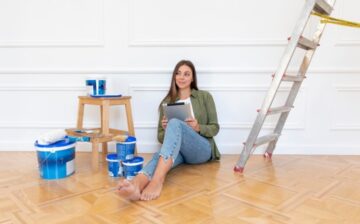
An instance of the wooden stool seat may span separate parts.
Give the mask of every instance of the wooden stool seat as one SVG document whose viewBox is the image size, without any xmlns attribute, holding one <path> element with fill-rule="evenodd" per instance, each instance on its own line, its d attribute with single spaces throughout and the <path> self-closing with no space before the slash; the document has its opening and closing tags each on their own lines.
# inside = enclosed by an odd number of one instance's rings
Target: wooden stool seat
<svg viewBox="0 0 360 224">
<path fill-rule="evenodd" d="M 130 100 L 132 96 L 112 97 L 105 97 L 97 98 L 86 96 L 79 96 L 78 112 L 77 121 L 77 127 L 70 129 L 66 129 L 68 135 L 78 137 L 88 137 L 88 141 L 92 143 L 92 162 L 97 165 L 99 161 L 99 143 L 102 143 L 102 152 L 104 158 L 107 154 L 107 143 L 112 140 L 115 135 L 122 135 L 127 134 L 133 136 L 135 136 L 131 107 Z M 113 129 L 109 128 L 109 116 L 110 106 L 114 106 L 117 105 L 124 105 L 125 107 L 127 123 L 128 130 L 123 130 Z M 101 127 L 92 129 L 83 129 L 84 109 L 85 105 L 96 105 L 100 106 L 101 118 Z"/>
</svg>

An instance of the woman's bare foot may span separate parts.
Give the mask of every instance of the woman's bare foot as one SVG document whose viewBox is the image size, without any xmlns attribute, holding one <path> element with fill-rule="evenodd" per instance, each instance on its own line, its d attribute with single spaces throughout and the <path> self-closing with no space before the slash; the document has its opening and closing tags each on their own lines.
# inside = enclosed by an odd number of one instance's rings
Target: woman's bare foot
<svg viewBox="0 0 360 224">
<path fill-rule="evenodd" d="M 159 197 L 161 193 L 163 185 L 163 181 L 155 180 L 151 180 L 150 182 L 145 188 L 142 192 L 140 198 L 142 200 L 148 201 L 149 200 L 153 200 Z"/>
<path fill-rule="evenodd" d="M 120 196 L 130 200 L 139 200 L 141 195 L 141 191 L 146 187 L 149 182 L 149 180 L 147 176 L 141 173 L 137 175 L 130 181 L 126 179 L 121 179 L 117 187 L 117 190 Z"/>
<path fill-rule="evenodd" d="M 117 187 L 117 191 L 121 197 L 131 200 L 139 200 L 141 195 L 140 192 L 139 186 L 135 183 L 133 181 L 129 181 L 126 179 L 121 179 Z"/>
</svg>

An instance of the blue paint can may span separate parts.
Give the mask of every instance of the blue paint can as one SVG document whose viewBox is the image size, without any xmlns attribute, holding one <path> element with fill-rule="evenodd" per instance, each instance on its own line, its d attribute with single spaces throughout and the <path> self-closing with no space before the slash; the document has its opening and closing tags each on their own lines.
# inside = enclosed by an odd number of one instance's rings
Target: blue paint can
<svg viewBox="0 0 360 224">
<path fill-rule="evenodd" d="M 92 95 L 96 95 L 94 96 L 101 95 L 105 95 L 106 93 L 106 78 L 102 77 L 100 78 L 87 78 L 85 82 L 86 83 L 87 95 L 91 96 Z"/>
<path fill-rule="evenodd" d="M 40 176 L 44 179 L 59 179 L 67 177 L 71 175 L 75 172 L 75 141 L 70 140 L 69 138 L 65 138 L 65 139 L 49 145 L 40 145 L 36 140 L 35 147 L 37 151 L 37 156 L 39 167 Z"/>
<path fill-rule="evenodd" d="M 108 163 L 108 175 L 112 177 L 116 177 L 123 176 L 123 170 L 121 162 L 122 161 L 118 158 L 117 154 L 113 153 L 115 154 L 108 154 L 106 158 L 106 159 Z"/>
<path fill-rule="evenodd" d="M 105 95 L 106 93 L 106 80 L 104 79 L 99 79 L 97 84 L 98 84 L 97 93 L 97 95 Z"/>
<path fill-rule="evenodd" d="M 116 151 L 118 156 L 122 161 L 127 160 L 134 158 L 136 141 L 136 138 L 132 136 L 128 136 L 128 137 L 124 142 L 120 142 L 120 141 L 116 143 Z"/>
<path fill-rule="evenodd" d="M 88 96 L 92 95 L 96 95 L 97 89 L 97 83 L 95 79 L 86 79 L 86 88 L 87 94 Z"/>
<path fill-rule="evenodd" d="M 143 167 L 144 159 L 141 157 L 135 157 L 132 159 L 126 160 L 122 162 L 124 171 L 124 175 L 126 178 L 126 179 L 130 180 L 134 178 L 142 168 Z"/>
</svg>

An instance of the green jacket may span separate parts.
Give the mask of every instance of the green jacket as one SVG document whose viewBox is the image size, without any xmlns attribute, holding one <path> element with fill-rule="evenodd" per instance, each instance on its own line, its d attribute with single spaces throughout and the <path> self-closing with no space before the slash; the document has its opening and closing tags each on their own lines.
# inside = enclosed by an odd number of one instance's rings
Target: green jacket
<svg viewBox="0 0 360 224">
<path fill-rule="evenodd" d="M 195 117 L 199 123 L 200 129 L 200 135 L 207 138 L 210 143 L 212 151 L 212 155 L 211 160 L 220 160 L 220 152 L 219 152 L 213 137 L 219 132 L 219 126 L 218 122 L 216 109 L 214 101 L 210 93 L 206 91 L 192 89 L 190 98 L 192 105 Z M 160 112 L 158 126 L 158 142 L 163 143 L 165 131 L 162 127 L 161 122 L 163 115 L 163 111 L 161 107 Z M 163 103 L 168 103 L 168 99 L 165 99 L 160 105 Z"/>
</svg>

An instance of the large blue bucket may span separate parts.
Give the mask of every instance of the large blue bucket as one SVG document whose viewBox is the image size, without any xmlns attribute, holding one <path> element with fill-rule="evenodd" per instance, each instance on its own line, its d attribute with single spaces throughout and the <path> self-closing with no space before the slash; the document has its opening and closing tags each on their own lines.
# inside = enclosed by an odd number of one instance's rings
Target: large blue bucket
<svg viewBox="0 0 360 224">
<path fill-rule="evenodd" d="M 117 142 L 116 145 L 116 149 L 118 157 L 122 161 L 134 158 L 136 141 L 136 137 L 132 136 L 128 136 L 128 138 L 123 142 Z"/>
<path fill-rule="evenodd" d="M 70 139 L 65 137 L 65 139 L 49 145 L 40 145 L 36 140 L 35 147 L 37 151 L 37 155 L 39 167 L 40 175 L 43 179 L 57 179 L 64 178 L 71 175 L 75 172 L 75 141 L 68 140 Z"/>
</svg>

